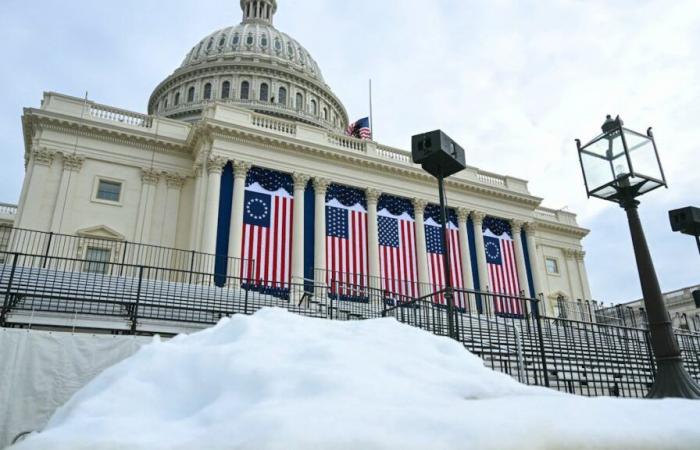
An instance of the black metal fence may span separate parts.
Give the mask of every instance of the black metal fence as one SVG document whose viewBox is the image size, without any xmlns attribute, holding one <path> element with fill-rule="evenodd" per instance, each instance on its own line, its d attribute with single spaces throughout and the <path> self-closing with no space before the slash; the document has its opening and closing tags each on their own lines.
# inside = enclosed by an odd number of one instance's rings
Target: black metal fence
<svg viewBox="0 0 700 450">
<path fill-rule="evenodd" d="M 540 300 L 459 289 L 454 291 L 456 308 L 450 311 L 446 305 L 444 289 L 420 298 L 393 293 L 366 283 L 333 281 L 330 285 L 309 280 L 303 283 L 270 283 L 210 272 L 99 259 L 79 258 L 44 252 L 35 254 L 6 251 L 0 253 L 4 263 L 0 263 L 0 325 L 10 327 L 56 327 L 107 331 L 112 333 L 171 334 L 215 324 L 222 318 L 236 314 L 251 314 L 263 307 L 279 307 L 304 316 L 336 320 L 361 320 L 386 316 L 441 336 L 452 336 L 481 358 L 488 367 L 508 374 L 526 384 L 548 386 L 562 391 L 589 396 L 606 395 L 629 397 L 643 397 L 653 382 L 655 371 L 647 330 L 643 328 L 546 316 L 539 313 Z M 689 373 L 700 381 L 700 333 L 684 332 L 677 335 Z"/>
</svg>

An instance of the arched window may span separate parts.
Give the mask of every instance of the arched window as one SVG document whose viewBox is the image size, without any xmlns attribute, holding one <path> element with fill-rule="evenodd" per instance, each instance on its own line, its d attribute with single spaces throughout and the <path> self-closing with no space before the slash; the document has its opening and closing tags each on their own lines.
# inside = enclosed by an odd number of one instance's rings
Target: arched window
<svg viewBox="0 0 700 450">
<path fill-rule="evenodd" d="M 179 105 L 180 101 L 180 94 L 178 91 L 175 95 L 174 100 L 174 104 L 175 106 Z"/>
<path fill-rule="evenodd" d="M 207 100 L 211 99 L 212 91 L 212 86 L 210 83 L 206 83 L 204 89 L 204 99 Z"/>
<path fill-rule="evenodd" d="M 316 101 L 312 99 L 310 103 L 311 110 L 311 114 L 312 114 L 315 116 L 317 113 L 317 105 Z"/>
<path fill-rule="evenodd" d="M 190 87 L 188 91 L 187 98 L 187 102 L 190 103 L 194 102 L 195 93 L 195 89 L 194 87 Z"/>
<path fill-rule="evenodd" d="M 221 97 L 224 99 L 228 99 L 230 96 L 230 82 L 225 80 L 222 84 Z"/>
<path fill-rule="evenodd" d="M 248 81 L 243 81 L 241 85 L 240 99 L 244 100 L 248 100 L 249 98 L 250 85 Z"/>
<path fill-rule="evenodd" d="M 323 114 L 324 120 L 328 121 L 329 119 L 328 109 L 325 106 L 323 109 Z"/>
<path fill-rule="evenodd" d="M 301 111 L 303 108 L 304 99 L 302 94 L 301 93 L 297 93 L 296 96 L 296 109 Z"/>
<path fill-rule="evenodd" d="M 167 109 L 168 107 L 168 100 L 169 99 L 165 98 L 164 103 L 164 109 Z"/>
<path fill-rule="evenodd" d="M 287 103 L 287 90 L 284 86 L 279 88 L 278 97 L 278 103 L 284 105 L 288 104 Z"/>
<path fill-rule="evenodd" d="M 268 84 L 264 83 L 263 82 L 260 86 L 260 101 L 268 102 L 269 98 L 269 88 Z"/>
</svg>

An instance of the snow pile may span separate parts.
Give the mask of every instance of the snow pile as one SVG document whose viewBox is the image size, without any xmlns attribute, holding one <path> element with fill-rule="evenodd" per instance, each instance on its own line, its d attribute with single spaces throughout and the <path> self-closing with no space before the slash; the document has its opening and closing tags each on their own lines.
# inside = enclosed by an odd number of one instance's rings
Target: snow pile
<svg viewBox="0 0 700 450">
<path fill-rule="evenodd" d="M 155 340 L 130 358 L 105 371 L 56 412 L 46 429 L 17 445 L 16 450 L 39 449 L 347 449 L 580 449 L 585 448 L 700 449 L 700 402 L 675 400 L 657 401 L 580 398 L 519 384 L 509 377 L 486 369 L 480 360 L 449 339 L 437 337 L 388 319 L 345 323 L 305 318 L 269 308 L 251 317 L 239 316 L 221 321 L 215 328 L 166 342 Z"/>
</svg>

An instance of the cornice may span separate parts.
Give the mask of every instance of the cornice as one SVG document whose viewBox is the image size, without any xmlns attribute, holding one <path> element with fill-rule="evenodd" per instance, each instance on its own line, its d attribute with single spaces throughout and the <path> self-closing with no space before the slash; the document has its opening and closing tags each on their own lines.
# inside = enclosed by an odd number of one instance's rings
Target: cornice
<svg viewBox="0 0 700 450">
<path fill-rule="evenodd" d="M 166 153 L 182 153 L 189 154 L 190 150 L 186 142 L 180 142 L 161 136 L 156 136 L 133 129 L 128 129 L 117 124 L 113 125 L 92 120 L 91 117 L 78 118 L 49 111 L 34 109 L 25 109 L 25 113 L 22 119 L 25 137 L 25 151 L 31 147 L 34 135 L 34 131 L 38 128 L 57 131 L 68 132 L 75 135 L 97 139 L 106 142 L 132 146 L 145 150 Z"/>
<path fill-rule="evenodd" d="M 587 236 L 590 232 L 590 230 L 583 228 L 574 226 L 551 222 L 536 220 L 535 224 L 538 230 L 544 230 L 568 236 L 572 236 L 578 239 L 582 239 Z"/>
<path fill-rule="evenodd" d="M 197 132 L 209 134 L 212 139 L 220 139 L 241 144 L 253 144 L 272 150 L 278 151 L 282 149 L 308 154 L 318 155 L 324 158 L 349 163 L 359 169 L 372 169 L 385 173 L 392 173 L 408 179 L 424 182 L 430 182 L 434 179 L 420 169 L 397 164 L 391 161 L 383 160 L 359 153 L 355 154 L 341 151 L 321 144 L 310 144 L 291 136 L 281 136 L 261 133 L 257 130 L 240 126 L 233 127 L 226 123 L 208 118 L 198 123 L 196 127 L 201 129 Z M 540 205 L 542 198 L 521 194 L 504 189 L 479 184 L 453 178 L 445 181 L 447 186 L 456 189 L 493 198 L 497 198 L 534 209 Z"/>
</svg>

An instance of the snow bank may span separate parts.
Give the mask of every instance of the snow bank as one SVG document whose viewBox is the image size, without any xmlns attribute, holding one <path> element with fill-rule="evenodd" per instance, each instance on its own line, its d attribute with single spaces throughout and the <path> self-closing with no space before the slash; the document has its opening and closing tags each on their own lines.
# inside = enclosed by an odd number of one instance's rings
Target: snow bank
<svg viewBox="0 0 700 450">
<path fill-rule="evenodd" d="M 105 371 L 56 412 L 46 429 L 18 445 L 15 449 L 209 449 L 520 449 L 700 449 L 700 402 L 675 400 L 657 401 L 580 398 L 519 384 L 509 377 L 484 368 L 480 360 L 449 339 L 436 337 L 388 319 L 357 322 L 337 322 L 305 318 L 269 308 L 251 317 L 238 316 L 224 320 L 212 329 L 164 342 L 155 340 L 130 358 Z"/>
</svg>

